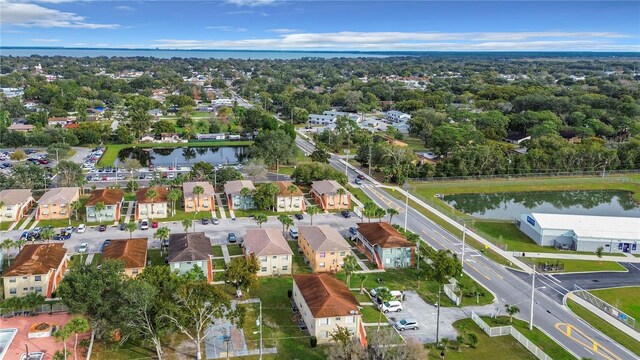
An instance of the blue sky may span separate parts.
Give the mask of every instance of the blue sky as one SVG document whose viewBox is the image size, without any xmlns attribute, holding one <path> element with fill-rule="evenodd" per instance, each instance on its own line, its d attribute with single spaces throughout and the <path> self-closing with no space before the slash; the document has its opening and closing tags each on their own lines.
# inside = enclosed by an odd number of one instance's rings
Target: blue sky
<svg viewBox="0 0 640 360">
<path fill-rule="evenodd" d="M 490 51 L 640 51 L 640 1 L 465 1 L 295 1 L 275 0 L 159 1 L 152 0 L 132 1 L 97 0 L 0 0 L 0 46 L 124 47 L 135 48 L 301 50 L 357 50 Z"/>
</svg>

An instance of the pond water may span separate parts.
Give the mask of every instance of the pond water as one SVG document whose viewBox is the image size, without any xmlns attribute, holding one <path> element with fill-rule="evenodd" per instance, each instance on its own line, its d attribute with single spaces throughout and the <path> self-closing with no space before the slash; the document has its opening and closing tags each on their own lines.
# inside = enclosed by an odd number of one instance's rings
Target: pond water
<svg viewBox="0 0 640 360">
<path fill-rule="evenodd" d="M 640 206 L 633 200 L 631 192 L 619 190 L 605 190 L 601 191 L 562 191 L 540 192 L 519 192 L 466 194 L 444 195 L 443 200 L 451 206 L 460 211 L 479 218 L 496 219 L 518 219 L 522 213 L 538 212 L 543 213 L 558 213 L 579 215 L 640 217 Z"/>
<path fill-rule="evenodd" d="M 186 166 L 201 161 L 207 162 L 213 164 L 223 164 L 223 165 L 240 163 L 246 159 L 246 148 L 241 146 L 233 147 L 227 146 L 223 147 L 188 147 L 166 148 L 147 148 L 137 147 L 125 148 L 119 151 L 117 163 L 127 158 L 136 158 L 144 168 L 151 165 L 165 167 L 163 166 L 179 165 Z"/>
</svg>

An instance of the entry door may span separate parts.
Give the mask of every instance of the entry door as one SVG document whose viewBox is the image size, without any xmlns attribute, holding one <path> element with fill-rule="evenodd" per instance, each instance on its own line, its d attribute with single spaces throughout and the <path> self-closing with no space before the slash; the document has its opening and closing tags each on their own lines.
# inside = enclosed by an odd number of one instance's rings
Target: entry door
<svg viewBox="0 0 640 360">
<path fill-rule="evenodd" d="M 623 252 L 626 253 L 630 252 L 630 244 L 628 243 L 624 243 L 623 246 Z"/>
</svg>

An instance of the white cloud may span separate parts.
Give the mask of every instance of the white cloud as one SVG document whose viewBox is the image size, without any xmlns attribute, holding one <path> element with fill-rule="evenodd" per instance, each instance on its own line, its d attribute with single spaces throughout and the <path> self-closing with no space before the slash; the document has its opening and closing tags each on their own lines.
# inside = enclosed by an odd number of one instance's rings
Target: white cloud
<svg viewBox="0 0 640 360">
<path fill-rule="evenodd" d="M 54 43 L 62 41 L 59 39 L 50 39 L 36 38 L 34 39 L 29 39 L 28 41 L 32 42 L 45 43 Z"/>
<path fill-rule="evenodd" d="M 244 32 L 248 30 L 245 28 L 230 26 L 205 26 L 205 29 L 218 30 L 228 32 Z"/>
<path fill-rule="evenodd" d="M 280 28 L 276 29 L 267 29 L 266 32 L 278 33 L 279 34 L 284 34 L 297 32 L 300 30 L 296 29 Z"/>
<path fill-rule="evenodd" d="M 250 14 L 254 13 L 254 11 L 250 10 L 237 10 L 235 11 L 230 11 L 226 12 L 226 14 L 231 15 Z"/>
<path fill-rule="evenodd" d="M 225 2 L 231 4 L 241 6 L 251 6 L 249 7 L 258 6 L 270 5 L 277 2 L 277 0 L 225 0 Z"/>
<path fill-rule="evenodd" d="M 122 5 L 118 6 L 116 6 L 115 9 L 123 11 L 135 11 L 136 9 L 130 6 Z"/>
<path fill-rule="evenodd" d="M 631 45 L 618 44 L 614 40 L 629 37 L 623 34 L 608 32 L 575 32 L 543 31 L 541 32 L 488 32 L 484 33 L 390 32 L 352 32 L 284 34 L 274 38 L 252 38 L 237 40 L 192 40 L 166 39 L 156 40 L 156 46 L 163 48 L 224 49 L 258 49 L 262 50 L 275 49 L 285 50 L 289 49 L 366 50 L 447 51 L 499 51 L 503 50 L 524 51 L 582 50 L 586 51 L 611 50 L 621 50 L 636 51 L 640 48 L 637 44 Z"/>
<path fill-rule="evenodd" d="M 0 24 L 5 25 L 12 25 L 28 27 L 43 27 L 47 28 L 54 27 L 71 28 L 94 29 L 113 29 L 121 27 L 117 24 L 100 24 L 87 22 L 85 17 L 74 13 L 66 12 L 48 8 L 35 4 L 22 3 L 12 2 L 8 0 L 0 0 L 0 12 L 2 15 L 0 18 Z M 61 2 L 60 0 L 46 0 L 50 2 L 55 1 Z"/>
</svg>

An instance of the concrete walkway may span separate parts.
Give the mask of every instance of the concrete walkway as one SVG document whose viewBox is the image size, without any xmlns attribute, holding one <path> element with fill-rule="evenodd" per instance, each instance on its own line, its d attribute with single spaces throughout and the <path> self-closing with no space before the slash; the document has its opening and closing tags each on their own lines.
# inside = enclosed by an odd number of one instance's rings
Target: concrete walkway
<svg viewBox="0 0 640 360">
<path fill-rule="evenodd" d="M 89 253 L 85 261 L 85 264 L 90 265 L 92 262 L 95 255 L 95 253 Z"/>
<path fill-rule="evenodd" d="M 640 342 L 640 332 L 636 331 L 630 327 L 617 320 L 607 313 L 594 305 L 571 292 L 566 295 L 563 301 L 565 304 L 567 298 L 571 299 L 603 320 L 609 323 L 614 327 Z"/>
<path fill-rule="evenodd" d="M 126 212 L 124 223 L 126 223 L 130 222 L 130 219 L 133 211 L 135 207 L 135 202 L 133 201 L 128 201 L 127 204 L 127 214 Z"/>
<path fill-rule="evenodd" d="M 229 252 L 227 246 L 228 245 L 222 244 L 221 247 L 223 255 L 224 260 L 227 265 L 230 263 L 230 257 Z"/>
<path fill-rule="evenodd" d="M 215 196 L 218 211 L 220 214 L 220 219 L 225 219 L 227 218 L 226 214 L 224 210 L 224 206 L 221 199 L 220 195 L 216 193 Z"/>
<path fill-rule="evenodd" d="M 536 258 L 545 258 L 556 259 L 577 260 L 602 261 L 624 262 L 633 263 L 640 263 L 640 257 L 630 256 L 617 256 L 603 255 L 600 260 L 596 255 L 582 254 L 560 253 L 545 253 L 547 252 L 540 253 L 528 252 L 524 252 L 525 256 L 523 257 Z M 513 256 L 518 257 L 522 257 L 523 252 L 513 252 Z"/>
<path fill-rule="evenodd" d="M 12 223 L 7 230 L 7 231 L 11 231 L 15 229 L 14 228 L 18 225 L 19 221 L 16 221 Z"/>
<path fill-rule="evenodd" d="M 35 228 L 39 222 L 39 220 L 38 220 L 34 222 L 33 222 L 29 228 L 29 230 L 31 230 Z"/>
<path fill-rule="evenodd" d="M 34 218 L 36 211 L 34 210 L 29 214 L 23 222 L 21 226 L 17 229 L 21 230 L 24 230 L 31 220 Z"/>
</svg>

